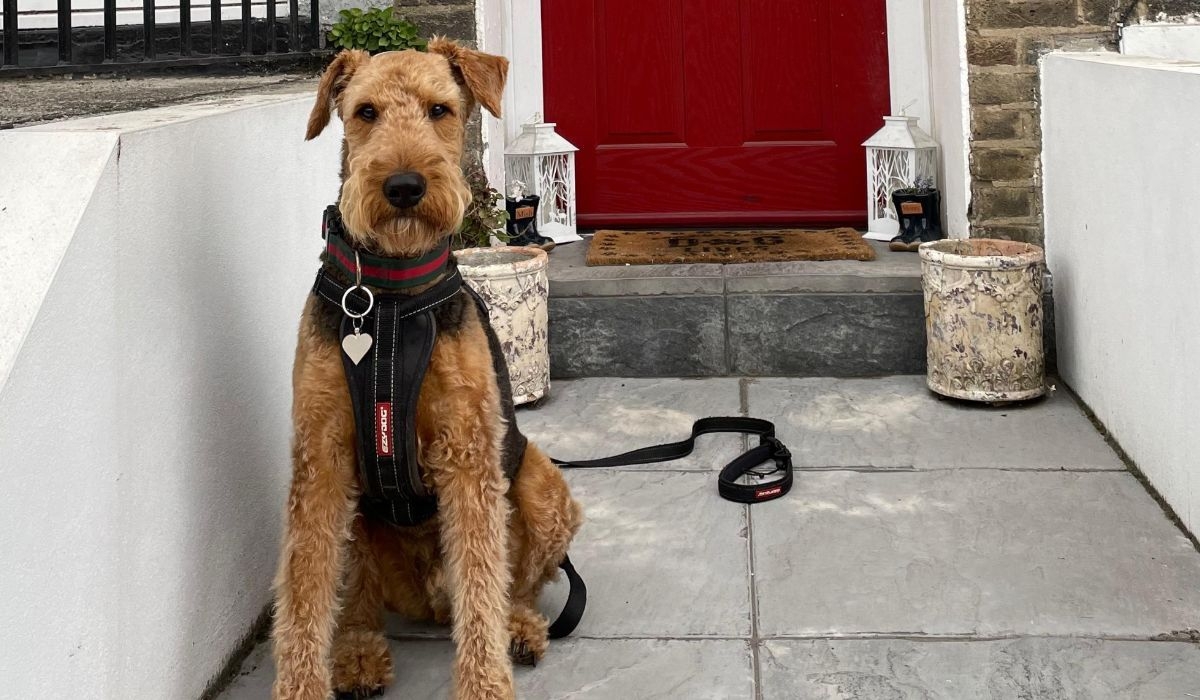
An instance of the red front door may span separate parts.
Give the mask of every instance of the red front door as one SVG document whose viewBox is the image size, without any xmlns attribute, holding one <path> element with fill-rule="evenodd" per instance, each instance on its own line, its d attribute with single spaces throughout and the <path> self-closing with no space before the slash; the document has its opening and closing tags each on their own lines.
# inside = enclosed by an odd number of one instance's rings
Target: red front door
<svg viewBox="0 0 1200 700">
<path fill-rule="evenodd" d="M 577 161 L 579 219 L 582 226 L 627 225 L 808 223 L 865 223 L 865 158 L 860 144 L 880 126 L 889 109 L 885 0 L 542 0 L 546 119 L 557 123 L 559 132 L 580 148 Z"/>
</svg>

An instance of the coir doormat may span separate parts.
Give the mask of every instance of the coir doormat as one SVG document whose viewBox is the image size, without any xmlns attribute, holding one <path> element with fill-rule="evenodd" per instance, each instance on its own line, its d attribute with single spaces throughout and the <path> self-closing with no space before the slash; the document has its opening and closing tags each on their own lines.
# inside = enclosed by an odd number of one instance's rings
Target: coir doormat
<svg viewBox="0 0 1200 700">
<path fill-rule="evenodd" d="M 850 260 L 866 261 L 875 259 L 874 251 L 858 232 L 848 227 L 829 230 L 713 231 L 624 231 L 602 230 L 594 233 L 585 263 L 589 266 L 700 263 L 718 263 L 723 264 L 761 262 Z"/>
</svg>

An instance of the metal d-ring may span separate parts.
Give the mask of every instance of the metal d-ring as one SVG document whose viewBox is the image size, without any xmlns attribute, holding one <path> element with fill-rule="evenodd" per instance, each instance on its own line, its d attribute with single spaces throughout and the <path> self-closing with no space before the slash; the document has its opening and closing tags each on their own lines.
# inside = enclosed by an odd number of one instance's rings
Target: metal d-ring
<svg viewBox="0 0 1200 700">
<path fill-rule="evenodd" d="M 341 298 L 341 306 L 345 314 L 352 319 L 360 319 L 366 316 L 372 310 L 374 302 L 373 294 L 369 288 L 358 284 L 346 289 Z M 350 293 L 357 289 L 360 289 L 367 293 L 368 299 L 368 303 L 367 307 L 362 313 L 356 314 L 349 310 L 347 303 Z"/>
</svg>

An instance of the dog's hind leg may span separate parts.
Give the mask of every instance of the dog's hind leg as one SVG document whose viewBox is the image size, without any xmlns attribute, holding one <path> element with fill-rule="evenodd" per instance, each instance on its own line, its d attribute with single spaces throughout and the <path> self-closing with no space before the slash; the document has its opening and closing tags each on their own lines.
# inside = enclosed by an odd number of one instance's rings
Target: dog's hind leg
<svg viewBox="0 0 1200 700">
<path fill-rule="evenodd" d="M 360 516 L 355 519 L 347 554 L 346 572 L 342 592 L 342 607 L 332 648 L 332 660 L 333 686 L 338 698 L 360 699 L 380 695 L 393 681 L 393 666 L 386 638 L 383 633 L 383 593 L 380 569 L 364 519 Z"/>
<path fill-rule="evenodd" d="M 272 696 L 277 700 L 327 700 L 332 690 L 329 655 L 333 639 L 346 546 L 358 496 L 355 476 L 353 415 L 337 345 L 326 341 L 313 328 L 311 313 L 306 313 L 302 324 L 293 378 L 293 416 L 295 431 L 293 450 L 293 477 L 286 510 L 286 534 L 275 584 L 276 597 L 273 633 L 276 674 Z"/>
<path fill-rule="evenodd" d="M 529 665 L 534 664 L 544 656 L 548 646 L 548 621 L 537 609 L 537 600 L 545 583 L 557 576 L 559 563 L 565 558 L 570 542 L 583 521 L 581 508 L 571 495 L 561 472 L 538 447 L 529 443 L 510 495 L 516 511 L 510 522 L 510 557 L 513 574 L 510 624 L 510 652 L 514 661 Z"/>
</svg>

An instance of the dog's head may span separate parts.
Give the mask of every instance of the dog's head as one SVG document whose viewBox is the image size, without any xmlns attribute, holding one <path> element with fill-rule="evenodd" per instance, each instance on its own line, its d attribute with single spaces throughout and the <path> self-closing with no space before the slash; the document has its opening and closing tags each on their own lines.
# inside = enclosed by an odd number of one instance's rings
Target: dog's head
<svg viewBox="0 0 1200 700">
<path fill-rule="evenodd" d="M 428 251 L 459 226 L 472 197 L 461 172 L 466 122 L 477 103 L 497 117 L 509 63 L 505 58 L 467 49 L 447 40 L 434 39 L 426 52 L 404 51 L 373 55 L 357 50 L 340 52 L 320 79 L 317 100 L 309 118 L 306 139 L 316 138 L 329 122 L 331 111 L 335 111 L 344 124 L 340 209 L 348 232 L 358 243 L 385 255 L 408 256 Z"/>
</svg>

